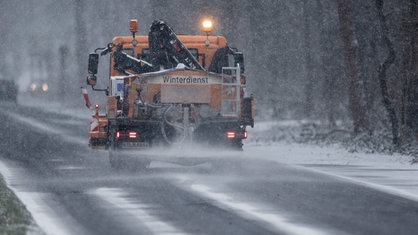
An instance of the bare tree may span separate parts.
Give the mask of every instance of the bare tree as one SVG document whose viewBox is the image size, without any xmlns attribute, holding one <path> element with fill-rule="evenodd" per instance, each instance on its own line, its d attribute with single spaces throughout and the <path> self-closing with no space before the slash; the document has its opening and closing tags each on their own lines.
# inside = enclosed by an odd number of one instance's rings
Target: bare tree
<svg viewBox="0 0 418 235">
<path fill-rule="evenodd" d="M 337 81 L 333 75 L 332 77 L 332 69 L 336 65 L 332 66 L 337 62 L 332 58 L 332 49 L 334 45 L 335 40 L 330 39 L 331 37 L 330 29 L 333 28 L 326 22 L 328 17 L 330 20 L 329 12 L 326 12 L 321 1 L 322 0 L 316 0 L 316 17 L 317 23 L 319 30 L 320 38 L 319 42 L 320 62 L 320 68 L 321 72 L 320 76 L 322 79 L 321 90 L 324 113 L 328 123 L 328 127 L 332 128 L 336 127 L 336 113 L 337 99 L 336 95 L 337 91 L 335 90 Z"/>
<path fill-rule="evenodd" d="M 405 14 L 406 18 L 404 21 L 406 25 L 405 30 L 410 43 L 405 45 L 406 48 L 403 49 L 404 53 L 404 58 L 406 61 L 406 67 L 405 71 L 407 80 L 405 89 L 406 91 L 405 98 L 406 102 L 405 107 L 405 125 L 406 135 L 413 138 L 413 139 L 418 140 L 418 29 L 418 0 L 409 0 L 409 14 Z"/>
<path fill-rule="evenodd" d="M 60 67 L 60 71 L 61 71 L 58 83 L 59 90 L 58 93 L 59 91 L 61 101 L 65 101 L 66 93 L 65 85 L 68 79 L 67 76 L 67 58 L 69 53 L 69 49 L 67 46 L 63 45 L 59 47 L 59 55 Z"/>
<path fill-rule="evenodd" d="M 76 53 L 75 53 L 77 61 L 77 72 L 78 82 L 77 87 L 83 83 L 84 83 L 85 79 L 84 80 L 87 70 L 87 54 L 88 50 L 86 40 L 87 40 L 86 31 L 86 23 L 84 17 L 84 13 L 85 5 L 84 1 L 80 0 L 75 0 L 75 11 L 76 33 L 76 44 L 75 49 Z"/>
<path fill-rule="evenodd" d="M 340 28 L 340 32 L 343 44 L 347 78 L 349 83 L 348 91 L 349 97 L 349 107 L 353 122 L 354 128 L 354 133 L 359 133 L 359 132 L 367 130 L 367 126 L 364 109 L 361 102 L 361 89 L 359 80 L 358 76 L 357 57 L 357 42 L 354 34 L 353 21 L 352 4 L 352 0 L 338 0 L 338 11 Z"/>
<path fill-rule="evenodd" d="M 314 103 L 313 100 L 313 89 L 314 75 L 312 57 L 311 41 L 310 28 L 310 17 L 308 8 L 309 6 L 307 0 L 304 0 L 303 3 L 304 30 L 304 43 L 306 74 L 305 95 L 306 93 L 304 112 L 307 118 L 311 118 Z"/>
<path fill-rule="evenodd" d="M 385 14 L 384 16 L 383 11 L 383 4 L 384 4 L 383 0 L 376 0 L 375 2 L 378 13 L 378 17 L 381 25 L 382 30 L 382 37 L 386 46 L 388 50 L 388 55 L 383 63 L 379 66 L 378 75 L 380 86 L 382 96 L 384 105 L 388 113 L 392 129 L 392 139 L 395 146 L 399 146 L 399 126 L 396 113 L 395 107 L 393 102 L 389 94 L 388 90 L 387 73 L 388 68 L 389 70 L 390 65 L 394 63 L 396 57 L 394 48 L 392 43 L 389 38 L 389 30 L 387 26 Z"/>
</svg>

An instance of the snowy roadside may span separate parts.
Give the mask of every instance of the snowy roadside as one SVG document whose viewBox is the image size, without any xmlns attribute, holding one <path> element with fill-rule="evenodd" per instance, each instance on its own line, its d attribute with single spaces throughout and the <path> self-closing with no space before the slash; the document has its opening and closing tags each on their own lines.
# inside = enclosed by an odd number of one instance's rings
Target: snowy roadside
<svg viewBox="0 0 418 235">
<path fill-rule="evenodd" d="M 418 164 L 410 164 L 414 157 L 398 154 L 389 154 L 354 152 L 352 153 L 337 144 L 322 146 L 311 144 L 301 144 L 289 141 L 280 140 L 278 141 L 257 141 L 261 135 L 265 137 L 266 131 L 278 129 L 280 125 L 292 125 L 292 123 L 266 122 L 260 124 L 260 128 L 249 129 L 249 138 L 244 147 L 246 157 L 257 156 L 266 159 L 282 163 L 302 166 L 312 170 L 333 176 L 382 191 L 394 194 L 418 201 L 418 183 L 415 182 L 418 177 Z"/>
<path fill-rule="evenodd" d="M 39 235 L 43 235 L 44 233 L 40 228 L 34 219 L 30 211 L 27 207 L 25 203 L 20 196 L 16 194 L 16 190 L 12 187 L 11 188 L 9 173 L 8 175 L 9 170 L 5 168 L 2 162 L 0 161 L 0 227 L 0 234 L 22 234 Z"/>
</svg>

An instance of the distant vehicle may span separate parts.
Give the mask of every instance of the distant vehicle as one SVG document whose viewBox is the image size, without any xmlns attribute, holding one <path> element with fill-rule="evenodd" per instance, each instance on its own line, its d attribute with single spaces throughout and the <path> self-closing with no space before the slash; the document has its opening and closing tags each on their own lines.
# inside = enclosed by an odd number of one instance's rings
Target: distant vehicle
<svg viewBox="0 0 418 235">
<path fill-rule="evenodd" d="M 14 81 L 12 80 L 1 80 L 0 78 L 0 101 L 9 101 L 16 102 L 17 100 L 17 87 Z"/>
<path fill-rule="evenodd" d="M 29 91 L 33 94 L 43 94 L 48 92 L 49 88 L 49 87 L 48 83 L 45 82 L 41 83 L 37 82 L 33 82 L 30 84 Z"/>
</svg>

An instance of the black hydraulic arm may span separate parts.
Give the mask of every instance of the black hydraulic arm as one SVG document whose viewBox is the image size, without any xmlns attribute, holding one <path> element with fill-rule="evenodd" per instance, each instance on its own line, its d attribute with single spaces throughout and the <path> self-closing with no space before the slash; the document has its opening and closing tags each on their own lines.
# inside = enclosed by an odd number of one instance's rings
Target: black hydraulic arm
<svg viewBox="0 0 418 235">
<path fill-rule="evenodd" d="M 128 74 L 127 69 L 139 73 L 144 73 L 159 70 L 161 66 L 166 69 L 175 67 L 180 63 L 181 63 L 188 67 L 193 69 L 204 70 L 203 66 L 198 61 L 190 52 L 178 38 L 172 29 L 163 21 L 159 20 L 155 20 L 150 27 L 149 38 L 150 58 L 149 62 L 136 58 L 124 52 L 121 44 L 117 45 L 110 44 L 105 48 L 98 48 L 102 50 L 101 55 L 104 55 L 112 51 L 112 47 L 117 47 L 113 51 L 114 65 L 114 69 L 125 74 Z"/>
<path fill-rule="evenodd" d="M 172 29 L 163 21 L 159 20 L 155 20 L 152 24 L 150 29 L 149 36 L 149 42 L 151 57 L 151 64 L 156 65 L 160 65 L 165 68 L 169 68 L 176 67 L 180 63 L 182 63 L 186 66 L 191 68 L 200 70 L 204 70 L 203 66 L 197 60 L 184 45 L 178 38 Z"/>
<path fill-rule="evenodd" d="M 124 52 L 121 44 L 120 44 L 116 46 L 116 50 L 113 52 L 114 60 L 114 69 L 118 71 L 126 74 L 126 70 L 131 70 L 136 72 L 139 73 L 149 72 L 154 70 L 154 68 L 152 64 L 147 62 L 143 60 L 138 59 L 132 56 L 131 56 Z"/>
<path fill-rule="evenodd" d="M 227 46 L 223 48 L 219 48 L 216 52 L 213 58 L 208 70 L 211 72 L 217 73 L 221 73 L 223 67 L 234 66 L 235 66 L 240 63 L 241 73 L 244 73 L 245 68 L 244 67 L 244 58 L 242 52 L 237 51 L 237 50 L 238 49 Z M 230 65 L 229 62 L 228 55 L 232 55 L 234 60 L 234 65 Z"/>
</svg>

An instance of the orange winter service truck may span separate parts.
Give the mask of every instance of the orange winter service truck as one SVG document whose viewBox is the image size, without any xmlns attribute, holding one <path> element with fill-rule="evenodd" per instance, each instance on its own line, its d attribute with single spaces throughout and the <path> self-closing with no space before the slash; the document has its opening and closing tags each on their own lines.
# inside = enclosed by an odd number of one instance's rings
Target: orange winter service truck
<svg viewBox="0 0 418 235">
<path fill-rule="evenodd" d="M 246 93 L 246 78 L 244 74 L 244 55 L 236 49 L 229 46 L 225 38 L 221 36 L 211 36 L 212 22 L 203 21 L 205 35 L 178 35 L 163 21 L 157 20 L 152 23 L 147 36 L 137 36 L 138 22 L 131 19 L 130 26 L 131 36 L 117 36 L 105 48 L 98 48 L 89 55 L 87 84 L 94 90 L 104 92 L 107 96 L 106 114 L 100 114 L 98 105 L 91 121 L 89 147 L 94 148 L 109 149 L 111 166 L 120 167 L 123 161 L 121 153 L 125 150 L 134 151 L 162 145 L 200 144 L 242 149 L 242 141 L 247 138 L 246 126 L 254 126 L 254 98 Z M 99 56 L 109 55 L 110 59 L 109 63 L 110 69 L 107 88 L 103 89 L 96 88 Z"/>
</svg>

